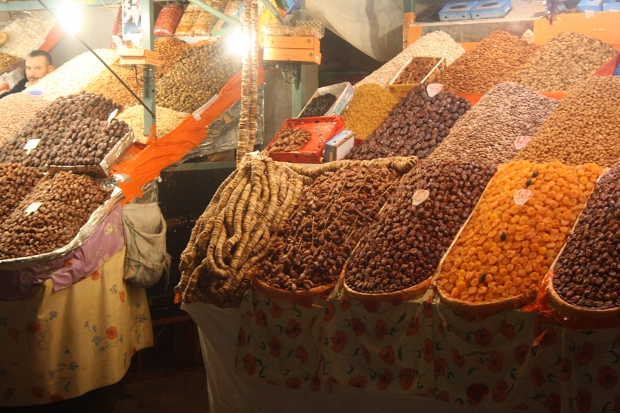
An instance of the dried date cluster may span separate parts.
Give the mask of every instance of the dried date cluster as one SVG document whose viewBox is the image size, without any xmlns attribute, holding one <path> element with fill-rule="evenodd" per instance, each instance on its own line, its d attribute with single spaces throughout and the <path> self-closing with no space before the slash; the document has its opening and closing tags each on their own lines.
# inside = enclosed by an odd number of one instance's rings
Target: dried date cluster
<svg viewBox="0 0 620 413">
<path fill-rule="evenodd" d="M 432 276 L 436 271 L 440 261 L 478 201 L 487 184 L 496 171 L 496 167 L 489 165 L 460 164 L 447 161 L 437 163 L 425 162 L 417 169 L 410 171 L 401 181 L 379 221 L 373 224 L 349 260 L 346 282 L 349 287 L 356 291 L 368 293 L 384 293 L 398 291 L 417 285 Z M 424 190 L 428 191 L 428 198 L 416 207 L 412 200 Z"/>
<path fill-rule="evenodd" d="M 265 261 L 261 264 L 256 273 L 257 277 L 274 288 L 294 291 L 302 289 L 306 290 L 335 282 L 351 252 L 367 227 L 377 219 L 379 211 L 387 199 L 398 178 L 397 174 L 386 167 L 361 167 L 357 166 L 323 174 L 304 193 L 290 219 L 285 222 L 272 245 Z"/>
<path fill-rule="evenodd" d="M 318 96 L 312 100 L 299 116 L 299 118 L 313 117 L 318 116 L 324 116 L 334 103 L 336 102 L 337 98 L 335 95 L 328 93 Z"/>
<path fill-rule="evenodd" d="M 26 196 L 6 219 L 0 223 L 0 259 L 10 259 L 42 254 L 53 251 L 66 245 L 76 236 L 81 228 L 88 220 L 93 211 L 99 207 L 106 198 L 106 194 L 90 176 L 60 172 L 52 178 L 41 182 Z M 27 210 L 34 203 L 42 203 L 34 212 L 27 214 Z"/>
<path fill-rule="evenodd" d="M 433 97 L 429 97 L 424 87 L 415 87 L 392 110 L 381 126 L 370 135 L 363 144 L 352 149 L 347 158 L 361 160 L 383 158 L 393 156 L 417 156 L 420 160 L 429 155 L 442 141 L 449 133 L 450 129 L 465 112 L 470 109 L 471 105 L 466 99 L 459 97 L 448 91 L 442 91 Z"/>
<path fill-rule="evenodd" d="M 441 59 L 435 58 L 414 57 L 407 67 L 405 67 L 393 84 L 407 84 L 420 83 L 437 63 Z"/>
<path fill-rule="evenodd" d="M 0 151 L 0 163 L 20 163 L 26 166 L 40 167 L 49 166 L 87 166 L 100 164 L 105 156 L 123 136 L 130 132 L 128 125 L 124 122 L 113 119 L 108 126 L 107 119 L 113 110 L 119 107 L 99 94 L 82 93 L 55 100 L 48 108 L 41 111 L 18 132 L 7 141 Z M 23 148 L 32 139 L 40 139 L 38 145 L 29 151 Z"/>
<path fill-rule="evenodd" d="M 568 239 L 567 244 L 556 265 L 553 283 L 556 292 L 567 302 L 576 306 L 593 310 L 602 310 L 620 306 L 620 190 L 618 183 L 620 176 L 620 163 L 616 165 L 601 177 L 581 216 L 575 229 Z"/>
<path fill-rule="evenodd" d="M 18 164 L 0 164 L 0 223 L 8 216 L 24 197 L 25 198 L 42 176 L 42 175 L 37 169 L 23 166 Z"/>
<path fill-rule="evenodd" d="M 297 128 L 286 127 L 275 137 L 273 145 L 269 148 L 269 152 L 291 152 L 300 150 L 311 138 L 311 132 Z"/>
</svg>

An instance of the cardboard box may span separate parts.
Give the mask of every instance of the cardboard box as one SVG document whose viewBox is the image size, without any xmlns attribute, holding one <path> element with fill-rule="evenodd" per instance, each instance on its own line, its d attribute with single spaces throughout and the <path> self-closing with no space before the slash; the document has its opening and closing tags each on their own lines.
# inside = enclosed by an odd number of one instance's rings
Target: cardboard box
<svg viewBox="0 0 620 413">
<path fill-rule="evenodd" d="M 319 48 L 313 49 L 291 49 L 269 48 L 265 48 L 263 51 L 263 61 L 286 61 L 307 62 L 319 64 L 321 63 L 321 54 Z"/>
<path fill-rule="evenodd" d="M 262 45 L 266 48 L 303 49 L 320 49 L 320 40 L 314 37 L 286 36 L 278 36 L 266 35 Z"/>
<path fill-rule="evenodd" d="M 345 129 L 330 140 L 326 144 L 323 158 L 323 162 L 328 162 L 340 160 L 344 158 L 354 146 L 355 142 L 355 132 Z"/>
<path fill-rule="evenodd" d="M 603 11 L 602 0 L 581 0 L 578 5 L 578 10 L 582 13 L 586 11 Z"/>
<path fill-rule="evenodd" d="M 416 57 L 414 56 L 402 67 L 389 83 L 388 88 L 392 93 L 400 97 L 406 96 L 409 91 L 415 87 L 424 84 L 432 83 L 436 79 L 437 79 L 447 66 L 445 58 L 435 57 Z M 415 59 L 430 59 L 438 59 L 437 62 L 421 82 L 409 84 L 393 84 L 399 77 L 402 71 Z"/>
<path fill-rule="evenodd" d="M 603 11 L 620 11 L 620 2 L 608 2 L 603 4 Z"/>
<path fill-rule="evenodd" d="M 471 19 L 471 11 L 475 6 L 478 2 L 458 2 L 454 3 L 448 3 L 441 9 L 439 13 L 439 17 L 441 21 L 454 20 L 464 20 Z"/>
<path fill-rule="evenodd" d="M 512 5 L 510 0 L 489 0 L 487 1 L 479 1 L 475 6 L 470 13 L 473 19 L 497 18 L 501 18 L 506 16 L 512 9 Z"/>
</svg>

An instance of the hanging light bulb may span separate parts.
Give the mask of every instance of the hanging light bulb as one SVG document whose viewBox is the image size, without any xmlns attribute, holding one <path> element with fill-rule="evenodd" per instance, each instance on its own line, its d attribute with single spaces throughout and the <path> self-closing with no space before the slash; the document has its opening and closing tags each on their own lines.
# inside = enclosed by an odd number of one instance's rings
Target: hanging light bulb
<svg viewBox="0 0 620 413">
<path fill-rule="evenodd" d="M 241 26 L 237 26 L 228 36 L 226 40 L 226 44 L 229 51 L 230 51 L 236 55 L 242 55 L 246 54 L 250 46 L 250 39 L 247 33 L 246 34 Z"/>
<path fill-rule="evenodd" d="M 81 11 L 76 4 L 69 0 L 64 0 L 61 4 L 57 12 L 58 19 L 63 29 L 69 33 L 74 34 L 78 32 L 81 28 L 83 24 L 83 15 Z"/>
</svg>

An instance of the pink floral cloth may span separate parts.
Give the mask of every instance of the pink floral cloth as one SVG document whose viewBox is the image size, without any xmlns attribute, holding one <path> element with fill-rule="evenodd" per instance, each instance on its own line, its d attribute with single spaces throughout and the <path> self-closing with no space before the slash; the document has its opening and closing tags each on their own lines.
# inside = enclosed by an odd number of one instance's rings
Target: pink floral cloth
<svg viewBox="0 0 620 413">
<path fill-rule="evenodd" d="M 620 412 L 620 386 L 617 381 L 620 370 L 620 328 L 589 330 L 571 330 L 559 324 L 544 325 L 539 314 L 514 310 L 504 311 L 485 318 L 459 314 L 433 296 L 431 289 L 421 299 L 398 303 L 359 302 L 334 292 L 327 300 L 319 298 L 297 302 L 270 299 L 252 288 L 246 295 L 239 309 L 241 315 L 235 364 L 238 374 L 278 386 L 317 391 L 328 381 L 372 391 L 417 394 L 456 404 L 489 408 L 557 412 Z"/>
</svg>

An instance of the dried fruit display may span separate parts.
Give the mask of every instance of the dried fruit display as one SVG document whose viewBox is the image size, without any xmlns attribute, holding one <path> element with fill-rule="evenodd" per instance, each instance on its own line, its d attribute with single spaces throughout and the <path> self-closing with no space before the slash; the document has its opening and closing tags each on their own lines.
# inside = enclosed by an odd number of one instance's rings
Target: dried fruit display
<svg viewBox="0 0 620 413">
<path fill-rule="evenodd" d="M 438 268 L 439 263 L 477 203 L 487 184 L 496 171 L 496 167 L 491 165 L 460 164 L 448 161 L 435 163 L 426 161 L 405 175 L 382 213 L 382 218 L 371 226 L 354 251 L 347 265 L 346 285 L 355 291 L 373 294 L 378 294 L 403 290 L 417 285 L 430 278 Z"/>
<path fill-rule="evenodd" d="M 392 93 L 374 84 L 370 83 L 355 87 L 355 92 L 347 108 L 342 114 L 346 129 L 354 131 L 357 139 L 365 140 L 377 127 L 379 127 L 392 109 L 399 101 Z"/>
<path fill-rule="evenodd" d="M 49 105 L 49 101 L 27 93 L 15 93 L 0 99 L 0 113 L 3 113 L 0 117 L 0 147 L 15 133 L 21 128 L 42 109 Z"/>
<path fill-rule="evenodd" d="M 157 37 L 171 37 L 175 35 L 175 31 L 180 21 L 183 14 L 183 10 L 181 6 L 177 4 L 168 4 L 163 7 L 159 13 L 154 28 L 154 35 Z"/>
<path fill-rule="evenodd" d="M 193 112 L 205 103 L 225 85 L 228 81 L 241 67 L 241 62 L 225 50 L 221 43 L 213 43 L 189 48 L 174 65 L 171 71 L 162 77 L 157 86 L 157 101 L 158 105 L 181 112 Z"/>
<path fill-rule="evenodd" d="M 28 194 L 42 177 L 42 173 L 35 168 L 27 167 L 17 164 L 0 164 L 0 224 Z"/>
<path fill-rule="evenodd" d="M 320 95 L 314 98 L 302 112 L 300 113 L 299 118 L 312 117 L 320 116 L 324 116 L 338 98 L 334 95 L 329 93 L 325 93 L 327 94 Z"/>
<path fill-rule="evenodd" d="M 444 71 L 437 82 L 442 84 L 447 89 L 456 93 L 472 93 L 483 94 L 499 83 L 508 80 L 525 64 L 531 59 L 538 47 L 529 43 L 506 32 L 497 30 L 491 33 L 480 42 L 474 49 L 463 55 Z"/>
<path fill-rule="evenodd" d="M 269 152 L 291 152 L 300 150 L 311 138 L 311 132 L 297 128 L 286 127 L 278 133 L 270 147 L 268 148 Z"/>
<path fill-rule="evenodd" d="M 6 219 L 0 223 L 0 259 L 8 259 L 32 256 L 50 252 L 69 244 L 88 220 L 93 212 L 103 203 L 107 195 L 90 176 L 60 172 L 50 179 L 46 179 L 37 185 L 30 194 L 26 196 Z"/>
<path fill-rule="evenodd" d="M 620 77 L 610 76 L 595 76 L 575 86 L 560 103 L 558 107 L 541 127 L 527 146 L 517 154 L 515 158 L 538 162 L 558 161 L 568 165 L 577 165 L 592 162 L 601 166 L 610 167 L 620 158 Z"/>
<path fill-rule="evenodd" d="M 524 161 L 520 161 L 501 166 L 489 184 L 479 204 L 471 215 L 466 225 L 446 257 L 437 280 L 437 286 L 441 294 L 458 303 L 488 304 L 533 294 L 538 283 L 550 268 L 587 201 L 602 170 L 597 165 L 591 164 L 573 167 L 556 162 L 545 164 L 536 164 Z"/>
<path fill-rule="evenodd" d="M 178 24 L 175 32 L 175 36 L 180 37 L 192 36 L 192 29 L 200 14 L 200 10 L 196 5 L 190 4 L 182 16 Z"/>
<path fill-rule="evenodd" d="M 155 72 L 156 79 L 159 79 L 172 70 L 174 64 L 191 46 L 180 39 L 172 38 L 155 39 L 155 50 L 159 55 L 159 59 L 162 63 L 162 67 L 157 69 Z"/>
<path fill-rule="evenodd" d="M 185 302 L 196 300 L 212 303 L 221 307 L 230 307 L 239 303 L 250 283 L 250 270 L 266 255 L 271 236 L 277 231 L 282 220 L 287 218 L 301 193 L 303 184 L 300 176 L 279 164 L 275 164 L 270 158 L 263 158 L 246 156 L 243 163 L 224 181 L 213 197 L 209 205 L 194 227 L 190 240 L 181 257 L 180 269 L 182 276 L 177 292 L 181 293 Z"/>
<path fill-rule="evenodd" d="M 421 82 L 429 73 L 434 66 L 439 62 L 440 58 L 430 58 L 416 57 L 402 71 L 393 83 L 394 84 L 416 84 Z"/>
<path fill-rule="evenodd" d="M 0 73 L 4 73 L 10 65 L 12 65 L 19 62 L 21 59 L 13 55 L 5 53 L 0 52 Z"/>
<path fill-rule="evenodd" d="M 325 285 L 333 284 L 339 276 L 351 252 L 369 225 L 377 220 L 379 211 L 398 182 L 399 177 L 397 173 L 387 168 L 352 166 L 333 173 L 327 173 L 318 178 L 303 194 L 290 217 L 283 225 L 269 250 L 267 257 L 259 266 L 255 273 L 256 278 L 273 288 L 291 291 L 308 290 Z"/>
<path fill-rule="evenodd" d="M 156 107 L 157 123 L 157 135 L 159 138 L 164 136 L 173 130 L 187 118 L 189 114 L 168 109 L 161 107 Z M 145 144 L 148 140 L 148 136 L 144 136 L 144 108 L 140 105 L 126 109 L 120 114 L 116 118 L 125 122 L 130 126 L 134 133 L 136 140 Z"/>
<path fill-rule="evenodd" d="M 620 164 L 616 164 L 600 178 L 589 200 L 554 269 L 553 287 L 562 299 L 571 305 L 590 310 L 604 310 L 620 306 L 620 285 L 618 279 L 620 275 L 620 256 L 619 252 L 620 240 L 620 189 L 618 185 L 620 178 Z"/>
<path fill-rule="evenodd" d="M 510 162 L 518 152 L 538 130 L 558 105 L 559 101 L 541 95 L 526 87 L 510 82 L 504 82 L 496 86 L 484 95 L 479 102 L 460 118 L 440 145 L 429 155 L 428 160 L 454 160 L 459 162 L 490 163 L 497 165 Z"/>
<path fill-rule="evenodd" d="M 586 79 L 619 52 L 609 44 L 586 35 L 573 32 L 562 32 L 541 46 L 530 61 L 515 74 L 512 80 L 538 91 L 567 91 L 574 85 Z"/>
<path fill-rule="evenodd" d="M 429 155 L 449 133 L 450 129 L 465 112 L 470 109 L 471 105 L 465 98 L 457 97 L 452 93 L 444 90 L 432 97 L 428 95 L 424 87 L 419 86 L 412 89 L 392 110 L 381 126 L 370 135 L 362 145 L 353 148 L 346 157 L 350 159 L 374 159 L 392 156 L 417 156 L 420 160 Z"/>
<path fill-rule="evenodd" d="M 119 140 L 129 132 L 128 124 L 113 118 L 108 125 L 107 119 L 112 111 L 120 108 L 116 104 L 100 95 L 81 93 L 56 100 L 48 107 L 42 110 L 19 131 L 8 140 L 0 150 L 0 163 L 20 163 L 26 166 L 40 167 L 49 166 L 91 166 L 98 165 Z M 24 149 L 29 142 L 37 144 L 28 150 Z"/>
</svg>

